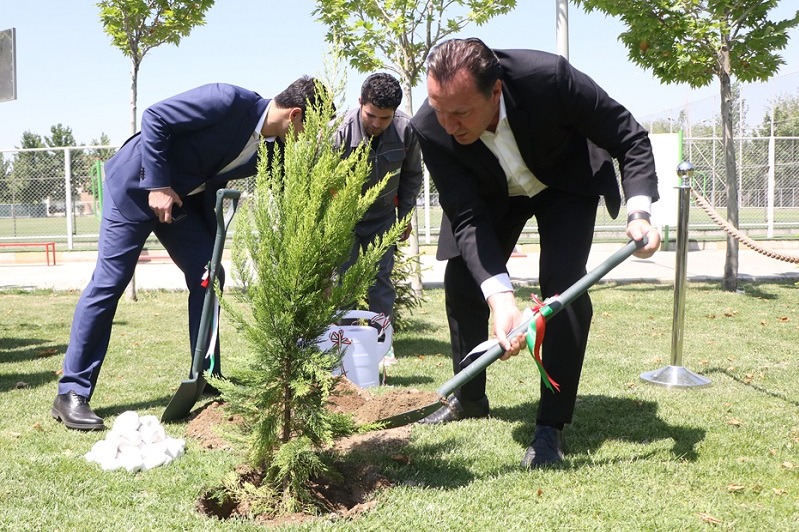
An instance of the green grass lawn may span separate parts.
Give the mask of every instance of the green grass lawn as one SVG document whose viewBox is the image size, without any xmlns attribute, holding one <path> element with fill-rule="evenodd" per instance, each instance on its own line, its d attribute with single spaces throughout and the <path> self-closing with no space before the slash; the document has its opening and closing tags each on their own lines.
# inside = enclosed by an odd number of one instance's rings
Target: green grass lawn
<svg viewBox="0 0 799 532">
<path fill-rule="evenodd" d="M 529 472 L 518 465 L 531 436 L 538 397 L 538 378 L 531 358 L 525 354 L 488 368 L 492 417 L 436 427 L 414 426 L 403 464 L 380 452 L 353 458 L 376 463 L 397 485 L 377 494 L 377 508 L 355 520 L 326 520 L 297 526 L 302 529 L 367 530 L 799 530 L 799 288 L 793 284 L 742 285 L 743 293 L 728 294 L 709 284 L 687 285 L 683 365 L 711 379 L 712 387 L 689 390 L 666 389 L 641 382 L 639 375 L 670 362 L 673 296 L 670 285 L 600 284 L 591 289 L 595 312 L 574 423 L 566 429 L 567 459 L 564 468 Z M 0 530 L 262 530 L 246 520 L 222 522 L 199 516 L 194 509 L 197 496 L 243 461 L 240 451 L 205 450 L 189 438 L 185 455 L 172 464 L 141 473 L 104 472 L 82 457 L 103 434 L 73 432 L 52 420 L 49 413 L 78 293 L 77 292 L 0 292 L 0 392 L 4 414 L 0 420 Z M 92 404 L 109 425 L 125 409 L 159 416 L 190 366 L 184 292 L 140 292 L 140 302 L 121 301 L 110 349 Z M 399 363 L 389 372 L 388 385 L 434 390 L 452 374 L 441 290 L 428 290 L 425 303 L 412 317 L 411 328 L 394 339 Z M 247 348 L 223 318 L 223 348 L 228 354 Z M 185 422 L 166 425 L 171 437 L 184 437 Z M 530 290 L 519 290 L 520 302 Z"/>
</svg>

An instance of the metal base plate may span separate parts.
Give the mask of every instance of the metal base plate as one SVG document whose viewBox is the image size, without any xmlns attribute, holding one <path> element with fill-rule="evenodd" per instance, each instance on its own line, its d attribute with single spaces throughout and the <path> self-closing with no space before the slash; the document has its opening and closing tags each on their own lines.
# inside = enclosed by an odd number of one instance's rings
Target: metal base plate
<svg viewBox="0 0 799 532">
<path fill-rule="evenodd" d="M 704 377 L 694 373 L 687 369 L 681 366 L 667 366 L 660 369 L 640 374 L 641 380 L 655 385 L 672 388 L 691 388 L 706 387 L 711 385 L 711 381 Z"/>
</svg>

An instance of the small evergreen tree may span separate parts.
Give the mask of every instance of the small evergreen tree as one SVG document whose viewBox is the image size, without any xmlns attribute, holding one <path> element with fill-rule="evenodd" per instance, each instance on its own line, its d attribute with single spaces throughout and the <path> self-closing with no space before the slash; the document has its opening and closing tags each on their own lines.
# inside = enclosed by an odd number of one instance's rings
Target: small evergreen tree
<svg viewBox="0 0 799 532">
<path fill-rule="evenodd" d="M 278 510 L 288 512 L 308 509 L 307 480 L 313 475 L 329 471 L 317 451 L 336 435 L 353 428 L 352 420 L 329 412 L 324 406 L 335 381 L 332 371 L 340 361 L 340 354 L 321 352 L 316 340 L 339 319 L 348 305 L 364 296 L 376 274 L 380 258 L 399 238 L 408 220 L 402 220 L 373 245 L 339 278 L 337 274 L 354 244 L 354 226 L 377 197 L 386 180 L 362 195 L 362 187 L 370 172 L 365 148 L 343 160 L 331 141 L 337 123 L 330 121 L 334 108 L 331 100 L 323 98 L 321 103 L 306 111 L 305 130 L 294 139 L 290 131 L 284 149 L 276 148 L 272 164 L 268 164 L 262 147 L 254 194 L 247 199 L 238 218 L 233 249 L 233 274 L 244 288 L 234 293 L 241 305 L 222 297 L 222 306 L 253 348 L 230 365 L 229 381 L 213 380 L 220 388 L 231 412 L 243 416 L 251 463 L 267 474 L 261 497 L 271 498 Z"/>
</svg>

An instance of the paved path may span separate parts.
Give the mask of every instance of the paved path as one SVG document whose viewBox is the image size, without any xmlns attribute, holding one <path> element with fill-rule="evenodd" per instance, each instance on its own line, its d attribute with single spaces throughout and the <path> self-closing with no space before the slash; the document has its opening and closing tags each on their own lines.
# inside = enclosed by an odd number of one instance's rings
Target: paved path
<svg viewBox="0 0 799 532">
<path fill-rule="evenodd" d="M 82 290 L 88 282 L 94 267 L 94 258 L 89 254 L 75 254 L 74 258 L 62 253 L 57 266 L 46 266 L 43 255 L 40 263 L 25 263 L 0 262 L 0 289 L 18 288 L 22 289 L 47 288 L 62 290 Z M 604 277 L 604 281 L 674 283 L 677 254 L 673 251 L 659 251 L 650 259 L 642 260 L 631 257 Z M 742 246 L 739 252 L 739 277 L 740 281 L 799 280 L 799 265 L 767 257 Z M 182 274 L 165 256 L 157 256 L 139 263 L 136 274 L 137 288 L 142 290 L 161 289 L 186 289 Z M 722 278 L 726 252 L 722 249 L 705 249 L 688 252 L 686 274 L 688 281 L 716 281 Z M 513 281 L 522 284 L 536 283 L 538 278 L 538 252 L 534 249 L 527 250 L 523 247 L 520 254 L 511 258 L 508 263 L 509 272 Z M 426 287 L 441 287 L 445 263 L 438 261 L 431 255 L 422 255 L 423 282 Z M 588 267 L 593 268 L 621 247 L 607 244 L 596 244 L 590 256 Z M 799 242 L 783 244 L 777 252 L 799 258 Z M 229 261 L 223 260 L 223 264 L 229 269 Z"/>
</svg>

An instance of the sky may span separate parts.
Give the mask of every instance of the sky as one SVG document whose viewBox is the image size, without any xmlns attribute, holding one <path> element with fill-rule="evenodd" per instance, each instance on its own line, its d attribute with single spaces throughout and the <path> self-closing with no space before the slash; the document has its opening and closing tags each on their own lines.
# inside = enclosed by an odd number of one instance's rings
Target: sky
<svg viewBox="0 0 799 532">
<path fill-rule="evenodd" d="M 103 31 L 95 2 L 83 0 L 0 0 L 0 30 L 16 27 L 17 100 L 0 102 L 0 150 L 18 147 L 24 131 L 48 137 L 52 125 L 59 124 L 71 128 L 77 143 L 90 144 L 105 132 L 113 145 L 120 145 L 130 134 L 130 62 Z M 207 12 L 206 25 L 197 28 L 177 46 L 165 45 L 152 49 L 145 57 L 138 76 L 138 113 L 151 104 L 204 83 L 223 82 L 244 86 L 270 99 L 302 74 L 324 76 L 327 45 L 324 41 L 326 27 L 312 18 L 313 0 L 220 0 Z M 574 66 L 591 76 L 612 96 L 640 118 L 719 94 L 717 83 L 693 91 L 686 85 L 665 85 L 627 59 L 627 51 L 618 40 L 624 24 L 600 13 L 585 14 L 579 7 L 569 5 L 569 59 Z M 494 48 L 529 48 L 556 52 L 556 29 L 555 0 L 519 0 L 516 10 L 493 19 L 483 26 L 468 25 L 458 37 L 477 36 Z M 777 76 L 799 73 L 799 30 L 793 29 L 788 47 L 781 54 L 786 62 Z M 351 70 L 348 74 L 343 106 L 356 107 L 359 88 L 366 75 Z M 786 18 L 796 9 L 795 0 L 783 0 L 773 18 Z M 425 96 L 424 82 L 412 91 L 414 108 L 418 108 Z"/>
</svg>

